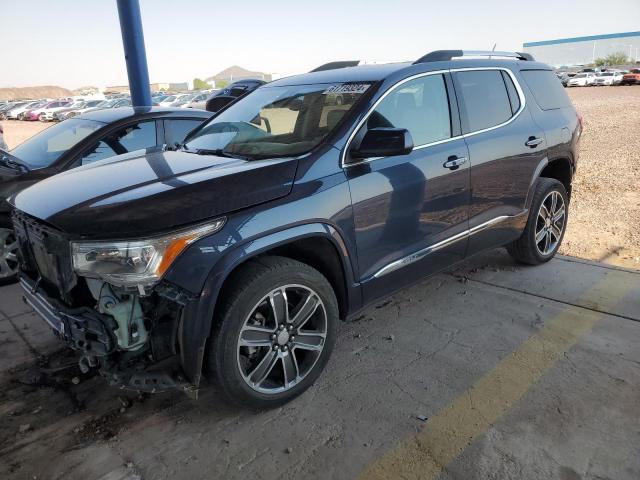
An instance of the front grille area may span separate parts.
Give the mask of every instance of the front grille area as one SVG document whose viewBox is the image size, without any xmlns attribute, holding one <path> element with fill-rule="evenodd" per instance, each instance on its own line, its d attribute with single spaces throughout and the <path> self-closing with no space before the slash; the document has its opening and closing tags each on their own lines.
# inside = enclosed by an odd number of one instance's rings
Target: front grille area
<svg viewBox="0 0 640 480">
<path fill-rule="evenodd" d="M 41 286 L 48 294 L 69 304 L 71 303 L 71 291 L 76 284 L 77 279 L 73 270 L 70 251 L 69 241 L 63 233 L 49 226 L 42 222 L 19 211 L 15 210 L 12 215 L 14 227 L 18 241 L 21 267 L 22 273 L 35 280 L 40 282 Z"/>
</svg>

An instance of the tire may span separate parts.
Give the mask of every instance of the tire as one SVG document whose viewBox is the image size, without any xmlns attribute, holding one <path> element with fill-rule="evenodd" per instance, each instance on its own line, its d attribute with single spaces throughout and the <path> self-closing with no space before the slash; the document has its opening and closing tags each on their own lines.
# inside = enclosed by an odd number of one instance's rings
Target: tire
<svg viewBox="0 0 640 480">
<path fill-rule="evenodd" d="M 5 285 L 13 283 L 17 281 L 18 272 L 17 251 L 17 240 L 13 232 L 13 228 L 9 221 L 2 218 L 0 218 L 0 285 Z"/>
<path fill-rule="evenodd" d="M 533 265 L 537 265 L 548 261 L 555 256 L 560 246 L 565 233 L 568 217 L 568 196 L 564 185 L 557 180 L 550 178 L 540 178 L 537 183 L 526 226 L 520 238 L 506 247 L 509 254 L 516 260 L 522 263 Z M 554 216 L 547 215 L 551 207 L 555 208 Z M 540 240 L 536 243 L 536 234 Z M 546 210 L 542 210 L 543 202 Z M 555 197 L 556 203 L 552 204 Z"/>
<path fill-rule="evenodd" d="M 272 256 L 249 261 L 229 281 L 229 287 L 225 287 L 226 296 L 212 333 L 212 340 L 207 353 L 207 365 L 224 395 L 233 403 L 254 409 L 265 409 L 277 407 L 297 397 L 313 384 L 326 366 L 333 348 L 339 314 L 335 294 L 328 280 L 316 270 L 305 264 L 288 258 Z M 277 316 L 276 311 L 287 312 Z M 286 317 L 284 322 L 276 321 Z"/>
</svg>

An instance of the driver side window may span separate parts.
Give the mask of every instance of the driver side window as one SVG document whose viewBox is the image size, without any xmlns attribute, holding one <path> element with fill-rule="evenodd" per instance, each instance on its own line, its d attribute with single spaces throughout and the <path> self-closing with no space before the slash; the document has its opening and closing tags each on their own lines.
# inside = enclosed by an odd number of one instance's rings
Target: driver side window
<svg viewBox="0 0 640 480">
<path fill-rule="evenodd" d="M 369 129 L 378 127 L 405 128 L 411 133 L 415 147 L 451 138 L 451 123 L 448 99 L 444 77 L 439 74 L 421 77 L 405 83 L 399 86 L 384 98 L 368 118 L 365 128 Z"/>
<path fill-rule="evenodd" d="M 155 121 L 147 121 L 123 127 L 102 139 L 86 154 L 81 159 L 81 165 L 84 165 L 117 155 L 123 154 L 152 147 L 156 145 L 156 132 Z"/>
</svg>

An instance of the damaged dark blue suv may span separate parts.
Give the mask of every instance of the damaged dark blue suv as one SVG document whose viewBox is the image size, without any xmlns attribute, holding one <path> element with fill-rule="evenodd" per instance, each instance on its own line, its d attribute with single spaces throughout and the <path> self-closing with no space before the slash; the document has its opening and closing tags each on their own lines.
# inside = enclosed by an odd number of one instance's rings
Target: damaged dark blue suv
<svg viewBox="0 0 640 480">
<path fill-rule="evenodd" d="M 486 249 L 505 246 L 516 260 L 535 265 L 552 259 L 563 238 L 582 122 L 550 68 L 521 53 L 436 51 L 414 62 L 327 69 L 268 83 L 227 108 L 191 134 L 183 145 L 166 151 L 96 163 L 42 181 L 13 197 L 13 220 L 20 247 L 20 279 L 26 300 L 79 355 L 81 368 L 98 370 L 113 385 L 147 392 L 179 388 L 195 396 L 204 375 L 215 381 L 232 401 L 258 408 L 280 405 L 304 391 L 320 376 L 333 348 L 338 320 L 349 318 L 374 301 Z"/>
</svg>

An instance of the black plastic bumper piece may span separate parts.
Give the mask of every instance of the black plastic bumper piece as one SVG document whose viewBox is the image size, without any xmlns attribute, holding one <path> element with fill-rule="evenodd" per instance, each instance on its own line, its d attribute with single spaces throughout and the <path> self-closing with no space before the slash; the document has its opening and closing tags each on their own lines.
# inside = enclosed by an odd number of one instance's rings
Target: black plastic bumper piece
<svg viewBox="0 0 640 480">
<path fill-rule="evenodd" d="M 111 316 L 103 315 L 89 308 L 68 309 L 47 296 L 38 289 L 37 283 L 22 275 L 20 280 L 25 302 L 33 308 L 43 319 L 72 349 L 80 351 L 86 355 L 95 356 L 106 356 L 113 352 L 117 346 L 114 330 L 118 327 L 115 321 Z"/>
</svg>

